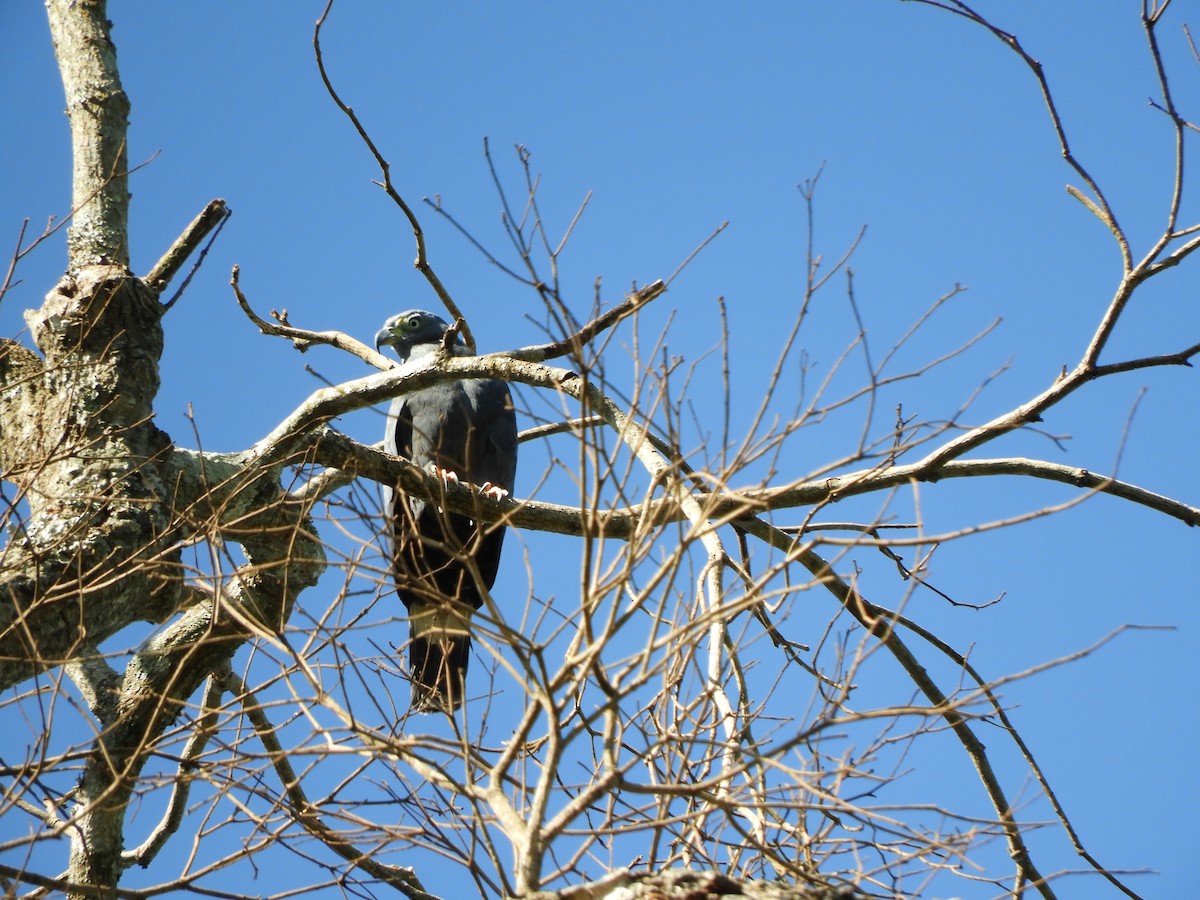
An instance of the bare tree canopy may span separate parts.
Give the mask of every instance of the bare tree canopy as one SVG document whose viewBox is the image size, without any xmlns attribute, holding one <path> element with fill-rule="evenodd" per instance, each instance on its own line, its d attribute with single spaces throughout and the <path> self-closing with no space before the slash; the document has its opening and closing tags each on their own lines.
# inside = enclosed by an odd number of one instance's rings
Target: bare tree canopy
<svg viewBox="0 0 1200 900">
<path fill-rule="evenodd" d="M 939 0 L 698 11 L 690 7 L 442 10 L 378 3 L 127 10 L 100 0 L 47 0 L 44 13 L 5 11 L 10 154 L 0 225 L 15 237 L 0 299 L 0 511 L 0 883 L 9 897 L 302 896 L 612 900 L 738 896 L 763 899 L 1183 897 L 1191 888 L 1195 654 L 1189 648 L 1200 490 L 1192 457 L 1200 312 L 1194 301 L 1200 208 L 1192 194 L 1200 53 L 1179 3 L 1128 0 L 1121 14 L 1080 2 L 1031 11 Z"/>
</svg>

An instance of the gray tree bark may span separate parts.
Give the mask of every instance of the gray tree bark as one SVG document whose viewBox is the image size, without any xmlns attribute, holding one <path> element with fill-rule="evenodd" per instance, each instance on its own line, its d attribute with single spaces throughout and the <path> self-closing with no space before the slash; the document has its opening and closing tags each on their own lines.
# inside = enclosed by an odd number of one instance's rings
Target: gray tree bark
<svg viewBox="0 0 1200 900">
<path fill-rule="evenodd" d="M 657 873 L 633 873 L 618 871 L 594 882 L 556 891 L 538 892 L 528 895 L 527 900 L 717 900 L 728 897 L 738 897 L 747 900 L 867 900 L 864 895 L 848 887 L 834 888 L 823 886 L 798 886 L 784 883 L 739 880 L 714 872 L 678 869 Z"/>
<path fill-rule="evenodd" d="M 65 90 L 73 144 L 73 223 L 69 230 L 68 251 L 72 269 L 91 264 L 129 265 L 127 230 L 129 201 L 126 139 L 130 104 L 119 79 L 115 46 L 110 39 L 105 0 L 47 0 L 51 35 Z"/>
</svg>

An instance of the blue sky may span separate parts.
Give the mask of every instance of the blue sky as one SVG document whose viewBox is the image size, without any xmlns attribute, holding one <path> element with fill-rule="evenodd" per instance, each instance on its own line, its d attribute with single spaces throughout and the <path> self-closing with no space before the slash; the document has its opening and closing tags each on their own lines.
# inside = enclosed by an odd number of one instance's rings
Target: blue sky
<svg viewBox="0 0 1200 900">
<path fill-rule="evenodd" d="M 957 346 L 998 318 L 1003 322 L 971 353 L 887 396 L 882 428 L 899 401 L 907 414 L 945 418 L 998 369 L 966 419 L 977 423 L 1038 392 L 1078 359 L 1119 279 L 1119 258 L 1108 231 L 1063 189 L 1078 180 L 1063 162 L 1032 77 L 996 39 L 952 16 L 889 0 L 753 4 L 401 4 L 341 1 L 324 34 L 326 65 L 391 162 L 397 188 L 412 202 L 435 195 L 488 246 L 504 250 L 498 203 L 481 150 L 484 135 L 514 196 L 522 190 L 513 145 L 530 149 L 546 221 L 561 233 L 588 192 L 593 196 L 562 261 L 565 292 L 582 314 L 601 276 L 605 301 L 671 272 L 722 222 L 730 222 L 641 323 L 653 335 L 674 314 L 669 351 L 694 362 L 719 342 L 718 295 L 729 305 L 735 391 L 757 403 L 804 284 L 805 209 L 796 185 L 822 171 L 816 198 L 816 250 L 832 261 L 868 226 L 853 262 L 855 293 L 878 357 L 939 295 L 968 286 L 900 356 L 909 366 Z M 362 364 L 318 350 L 301 359 L 286 344 L 260 337 L 238 311 L 226 282 L 233 263 L 258 310 L 286 307 L 297 326 L 342 329 L 367 340 L 389 313 L 437 302 L 413 267 L 408 227 L 376 186 L 374 163 L 323 91 L 312 56 L 311 33 L 320 3 L 111 4 L 122 76 L 133 105 L 129 158 L 149 162 L 132 177 L 132 257 L 143 273 L 209 198 L 224 197 L 235 213 L 199 275 L 169 317 L 157 421 L 183 445 L 194 446 L 189 407 L 206 449 L 244 449 L 320 384 L 302 370 L 306 362 L 334 381 L 362 375 Z M 1177 625 L 1177 631 L 1131 632 L 1085 660 L 1004 687 L 1004 697 L 1091 852 L 1115 868 L 1157 870 L 1130 883 L 1147 897 L 1184 897 L 1194 884 L 1196 700 L 1196 533 L 1174 520 L 1101 497 L 1065 514 L 943 547 L 932 579 L 951 595 L 1006 599 L 986 612 L 951 610 L 930 594 L 917 594 L 908 610 L 996 678 L 1084 648 L 1124 623 Z M 1171 134 L 1147 100 L 1157 89 L 1134 3 L 1062 2 L 982 5 L 1044 65 L 1076 153 L 1108 193 L 1138 257 L 1163 228 L 1171 186 Z M 1109 473 L 1121 446 L 1121 477 L 1197 505 L 1195 372 L 1145 370 L 1091 386 L 1055 409 L 1043 427 L 1068 442 L 1018 434 L 985 452 L 1028 455 Z M 0 245 L 8 252 L 26 215 L 36 227 L 69 208 L 69 145 L 61 91 L 40 4 L 7 4 L 0 14 L 0 76 L 4 81 Z M 487 351 L 539 341 L 537 298 L 502 275 L 426 207 L 420 206 L 432 260 Z M 1193 263 L 1166 274 L 1138 295 L 1112 345 L 1111 358 L 1176 351 L 1200 334 Z M 930 533 L 1063 502 L 1070 490 L 1011 481 L 922 485 L 920 501 Z M 0 310 L 0 333 L 14 336 L 65 265 L 61 234 L 27 258 Z M 839 284 L 824 292 L 801 339 L 817 367 L 830 365 L 856 333 Z M 849 451 L 858 434 L 852 417 L 812 430 L 783 462 L 797 476 Z M 1183 113 L 1195 119 L 1198 74 L 1176 17 L 1161 32 Z M 1081 867 L 1062 832 L 1048 827 L 1032 840 L 1044 872 Z M 913 778 L 915 798 L 978 791 L 968 774 L 947 773 L 945 779 Z M 867 595 L 886 605 L 903 587 L 865 553 Z M 1059 880 L 1059 897 L 1089 898 L 1114 894 L 1094 877 Z M 536 571 L 570 553 L 568 543 L 528 539 Z M 374 441 L 380 418 L 366 411 L 339 425 Z M 712 368 L 696 380 L 695 401 L 720 403 Z M 1015 761 L 1004 759 L 1012 794 L 1035 795 Z M 962 897 L 992 897 L 995 889 L 955 880 L 944 889 Z M 1200 216 L 1200 204 L 1185 197 L 1183 221 Z M 545 576 L 570 584 L 571 562 Z"/>
</svg>

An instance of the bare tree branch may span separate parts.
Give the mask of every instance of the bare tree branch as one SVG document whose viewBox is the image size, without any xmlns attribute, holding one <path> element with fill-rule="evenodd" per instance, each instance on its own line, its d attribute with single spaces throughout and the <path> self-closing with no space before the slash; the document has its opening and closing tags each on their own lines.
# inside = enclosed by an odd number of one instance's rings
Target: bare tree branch
<svg viewBox="0 0 1200 900">
<path fill-rule="evenodd" d="M 145 277 L 142 280 L 156 293 L 161 293 L 175 276 L 192 253 L 196 251 L 211 232 L 215 237 L 231 214 L 223 199 L 213 199 L 192 221 Z M 173 305 L 174 299 L 166 305 Z"/>
</svg>

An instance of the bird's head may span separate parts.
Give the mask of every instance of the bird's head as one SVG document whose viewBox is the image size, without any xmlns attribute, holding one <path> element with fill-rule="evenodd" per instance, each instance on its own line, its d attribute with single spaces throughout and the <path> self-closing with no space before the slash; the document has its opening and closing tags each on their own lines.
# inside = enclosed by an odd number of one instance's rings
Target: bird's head
<svg viewBox="0 0 1200 900">
<path fill-rule="evenodd" d="M 388 318 L 375 337 L 375 345 L 377 350 L 390 345 L 403 362 L 412 357 L 416 348 L 428 348 L 429 353 L 439 346 L 445 333 L 450 326 L 445 320 L 432 312 L 421 310 L 409 310 Z M 463 343 L 460 335 L 458 343 Z"/>
</svg>

